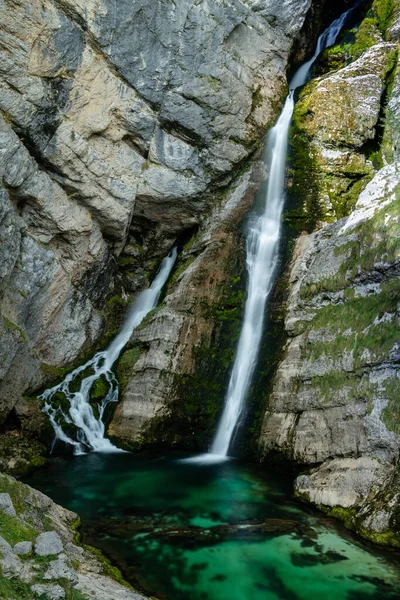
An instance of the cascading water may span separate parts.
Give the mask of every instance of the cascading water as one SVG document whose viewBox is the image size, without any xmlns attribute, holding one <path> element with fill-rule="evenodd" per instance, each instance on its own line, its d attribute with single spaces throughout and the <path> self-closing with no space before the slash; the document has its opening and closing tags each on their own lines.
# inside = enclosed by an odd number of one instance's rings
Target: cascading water
<svg viewBox="0 0 400 600">
<path fill-rule="evenodd" d="M 268 136 L 266 147 L 266 154 L 269 165 L 269 178 L 264 213 L 250 225 L 247 240 L 247 266 L 249 278 L 244 318 L 223 412 L 211 450 L 211 454 L 200 457 L 200 460 L 216 460 L 227 457 L 232 438 L 240 418 L 255 366 L 263 330 L 263 323 L 266 301 L 273 285 L 278 256 L 281 226 L 281 218 L 285 197 L 285 173 L 289 130 L 294 108 L 294 91 L 307 82 L 312 65 L 322 51 L 335 43 L 337 37 L 353 7 L 332 23 L 320 36 L 313 57 L 298 69 L 289 85 L 289 93 L 278 121 Z"/>
<path fill-rule="evenodd" d="M 121 330 L 111 343 L 106 350 L 99 352 L 86 363 L 73 371 L 58 385 L 45 391 L 40 397 L 45 401 L 43 410 L 49 417 L 55 432 L 55 440 L 59 440 L 73 446 L 75 454 L 81 454 L 86 451 L 109 452 L 116 452 L 121 451 L 105 437 L 105 426 L 103 422 L 103 417 L 106 406 L 110 403 L 118 401 L 118 383 L 114 373 L 110 370 L 135 329 L 149 312 L 156 306 L 162 289 L 168 278 L 177 257 L 177 251 L 175 247 L 171 252 L 162 262 L 158 272 L 150 287 L 139 294 L 131 306 L 128 316 Z M 108 385 L 108 391 L 103 400 L 98 406 L 98 415 L 96 416 L 90 403 L 90 392 L 95 382 L 103 375 Z M 57 393 L 62 393 L 70 405 L 66 411 L 60 406 L 55 406 L 55 397 Z M 94 371 L 90 375 L 83 378 L 77 391 L 71 390 L 72 385 L 79 375 L 88 370 Z M 64 431 L 68 426 L 76 428 L 77 432 L 75 440 Z"/>
</svg>

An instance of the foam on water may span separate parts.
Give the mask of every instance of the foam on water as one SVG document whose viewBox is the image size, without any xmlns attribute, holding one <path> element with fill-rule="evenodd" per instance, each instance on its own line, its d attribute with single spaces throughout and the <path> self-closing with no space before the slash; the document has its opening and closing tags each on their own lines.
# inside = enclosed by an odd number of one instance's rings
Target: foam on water
<svg viewBox="0 0 400 600">
<path fill-rule="evenodd" d="M 138 294 L 131 307 L 127 318 L 119 333 L 105 350 L 97 353 L 93 358 L 67 375 L 61 383 L 47 390 L 39 397 L 45 401 L 43 410 L 48 415 L 55 433 L 55 441 L 59 440 L 72 446 L 76 455 L 91 451 L 107 453 L 112 452 L 124 452 L 111 443 L 109 439 L 105 437 L 105 425 L 103 420 L 105 409 L 110 403 L 118 401 L 118 382 L 111 369 L 137 326 L 142 322 L 145 317 L 157 304 L 161 291 L 169 276 L 177 257 L 177 251 L 175 247 L 171 252 L 162 262 L 158 272 L 150 287 Z M 95 381 L 103 376 L 108 386 L 108 391 L 98 406 L 98 414 L 96 415 L 90 403 L 90 393 Z M 68 410 L 56 405 L 55 395 L 62 392 L 68 403 Z M 90 369 L 93 373 L 83 378 L 78 390 L 74 391 L 73 384 L 80 375 Z M 77 429 L 76 440 L 64 430 L 71 426 Z"/>
</svg>

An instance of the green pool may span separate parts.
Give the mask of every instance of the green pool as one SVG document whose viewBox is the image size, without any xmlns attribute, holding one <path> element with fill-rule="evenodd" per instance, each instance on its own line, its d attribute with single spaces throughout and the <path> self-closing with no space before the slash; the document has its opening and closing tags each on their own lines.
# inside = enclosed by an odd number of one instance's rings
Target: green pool
<svg viewBox="0 0 400 600">
<path fill-rule="evenodd" d="M 171 600 L 314 600 L 398 599 L 400 595 L 399 553 L 381 551 L 358 540 L 337 523 L 293 501 L 291 497 L 291 482 L 287 475 L 234 461 L 218 464 L 199 465 L 179 462 L 179 456 L 171 454 L 161 456 L 127 454 L 91 454 L 84 456 L 53 459 L 46 468 L 37 472 L 26 481 L 81 516 L 83 541 L 101 548 L 119 565 L 127 579 L 136 587 L 150 595 Z"/>
</svg>

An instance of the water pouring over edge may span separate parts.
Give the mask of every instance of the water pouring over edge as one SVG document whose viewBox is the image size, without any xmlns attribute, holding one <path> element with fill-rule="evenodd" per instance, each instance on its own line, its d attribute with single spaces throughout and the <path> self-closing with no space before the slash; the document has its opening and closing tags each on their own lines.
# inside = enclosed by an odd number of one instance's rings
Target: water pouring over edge
<svg viewBox="0 0 400 600">
<path fill-rule="evenodd" d="M 88 451 L 107 452 L 122 452 L 122 450 L 112 444 L 109 439 L 105 437 L 105 425 L 103 421 L 104 412 L 108 404 L 118 401 L 118 382 L 111 369 L 123 349 L 129 340 L 135 328 L 139 326 L 145 317 L 157 304 L 161 291 L 169 276 L 177 257 L 177 251 L 175 247 L 167 257 L 163 259 L 157 274 L 150 287 L 139 293 L 131 305 L 128 316 L 121 330 L 105 350 L 97 353 L 93 358 L 67 375 L 61 383 L 45 391 L 39 398 L 45 400 L 43 411 L 48 415 L 55 433 L 55 439 L 53 445 L 58 440 L 73 446 L 75 454 L 83 454 Z M 90 403 L 90 392 L 96 380 L 103 375 L 108 385 L 108 392 L 99 405 L 97 417 Z M 51 401 L 58 392 L 63 393 L 69 403 L 69 409 L 64 411 L 61 406 L 55 407 Z M 94 373 L 82 379 L 79 390 L 71 391 L 70 386 L 77 376 L 89 368 Z M 63 424 L 72 425 L 77 428 L 77 440 L 71 437 L 63 430 Z"/>
<path fill-rule="evenodd" d="M 264 213 L 251 223 L 247 235 L 247 247 L 246 264 L 248 272 L 248 286 L 244 318 L 238 344 L 233 368 L 230 379 L 223 412 L 209 453 L 186 459 L 185 462 L 211 463 L 227 460 L 230 446 L 241 417 L 256 363 L 263 331 L 263 325 L 266 302 L 274 283 L 277 264 L 281 230 L 281 219 L 285 198 L 285 174 L 289 131 L 295 104 L 294 98 L 295 90 L 305 84 L 308 80 L 312 66 L 322 51 L 334 44 L 347 18 L 359 3 L 345 12 L 328 27 L 319 37 L 314 55 L 298 69 L 289 84 L 289 92 L 279 119 L 268 135 L 264 152 L 267 158 L 269 176 Z"/>
</svg>

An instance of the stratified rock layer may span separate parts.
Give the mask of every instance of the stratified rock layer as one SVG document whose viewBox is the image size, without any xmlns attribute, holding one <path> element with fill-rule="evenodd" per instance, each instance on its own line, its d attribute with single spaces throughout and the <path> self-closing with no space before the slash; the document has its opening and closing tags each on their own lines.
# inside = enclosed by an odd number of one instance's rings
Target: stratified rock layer
<svg viewBox="0 0 400 600">
<path fill-rule="evenodd" d="M 310 145 L 319 155 L 320 172 L 332 167 L 338 177 L 348 178 L 347 162 L 341 160 L 347 151 L 352 158 L 357 147 L 361 148 L 370 135 L 374 138 L 382 167 L 372 166 L 370 174 L 362 180 L 364 188 L 357 196 L 355 207 L 349 216 L 329 225 L 321 224 L 318 232 L 298 238 L 289 274 L 290 290 L 285 322 L 288 338 L 283 358 L 278 367 L 263 423 L 259 444 L 263 458 L 279 452 L 291 461 L 314 467 L 309 473 L 299 476 L 295 483 L 295 493 L 299 497 L 342 519 L 347 525 L 373 541 L 400 546 L 400 491 L 398 469 L 400 454 L 400 199 L 400 164 L 398 160 L 399 96 L 399 64 L 392 66 L 384 126 L 379 136 L 373 134 L 379 113 L 379 99 L 382 95 L 382 78 L 371 74 L 371 69 L 381 68 L 389 56 L 393 61 L 393 42 L 398 41 L 391 32 L 390 44 L 379 42 L 349 66 L 311 84 L 310 103 L 314 93 L 323 97 L 326 119 L 321 112 L 311 115 L 308 122 Z M 336 84 L 349 86 L 349 72 L 354 103 L 343 116 L 334 91 Z M 330 193 L 340 203 L 341 193 L 333 186 Z M 352 110 L 355 106 L 364 106 L 353 121 Z M 356 83 L 357 76 L 370 82 L 367 87 Z M 325 187 L 321 182 L 316 188 L 323 194 Z"/>
<path fill-rule="evenodd" d="M 98 340 L 104 325 L 99 309 L 114 283 L 115 259 L 127 248 L 119 262 L 123 276 L 117 275 L 116 293 L 132 293 L 147 285 L 155 265 L 183 231 L 198 226 L 251 152 L 275 117 L 286 87 L 285 74 L 294 39 L 302 25 L 312 0 L 227 2 L 218 0 L 197 2 L 157 0 L 153 2 L 95 0 L 44 0 L 40 3 L 12 0 L 0 3 L 1 32 L 0 91 L 0 380 L 0 425 L 14 408 L 18 419 L 26 414 L 22 398 L 61 374 L 61 368 L 72 364 Z"/>
</svg>

